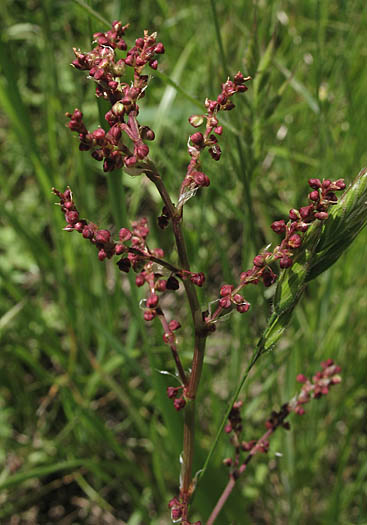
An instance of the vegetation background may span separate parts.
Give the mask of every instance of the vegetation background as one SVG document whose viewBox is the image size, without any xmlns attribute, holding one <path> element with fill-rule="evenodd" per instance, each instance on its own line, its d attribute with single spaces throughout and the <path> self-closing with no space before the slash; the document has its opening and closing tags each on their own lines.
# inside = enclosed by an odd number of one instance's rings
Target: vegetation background
<svg viewBox="0 0 367 525">
<path fill-rule="evenodd" d="M 0 53 L 1 156 L 0 319 L 0 522 L 12 524 L 168 524 L 167 504 L 178 484 L 182 420 L 164 394 L 173 379 L 157 370 L 173 370 L 173 363 L 162 340 L 160 326 L 144 323 L 138 304 L 140 291 L 132 285 L 134 276 L 121 276 L 112 262 L 99 263 L 94 249 L 79 236 L 62 231 L 63 218 L 49 189 L 71 185 L 80 213 L 102 226 L 129 226 L 129 219 L 145 214 L 152 224 L 151 245 L 163 247 L 171 259 L 175 259 L 170 233 L 158 231 L 154 223 L 161 207 L 155 190 L 144 180 L 118 172 L 104 175 L 100 164 L 78 150 L 77 141 L 65 126 L 64 112 L 81 107 L 91 130 L 99 124 L 94 85 L 70 67 L 73 46 L 89 50 L 93 31 L 109 29 L 103 20 L 131 22 L 126 41 L 130 44 L 147 29 L 157 31 L 167 50 L 142 102 L 140 122 L 151 125 L 158 137 L 150 149 L 173 196 L 177 193 L 187 162 L 188 115 L 199 112 L 205 96 L 215 97 L 228 74 L 240 70 L 254 77 L 245 96 L 236 98 L 237 110 L 224 115 L 223 156 L 218 165 L 208 158 L 204 167 L 213 182 L 185 206 L 185 230 L 194 271 L 205 271 L 208 283 L 199 296 L 203 305 L 216 298 L 220 284 L 234 283 L 260 247 L 277 239 L 268 225 L 307 201 L 309 177 L 344 178 L 348 184 L 367 162 L 366 134 L 367 96 L 366 2 L 362 0 L 325 2 L 320 0 L 258 1 L 243 0 L 170 2 L 166 0 L 137 1 L 3 0 L 0 5 L 2 23 Z M 219 520 L 222 524 L 367 524 L 367 501 L 362 490 L 367 474 L 366 435 L 366 234 L 365 230 L 338 263 L 309 286 L 279 347 L 261 359 L 243 391 L 244 440 L 261 436 L 267 416 L 295 393 L 297 373 L 312 374 L 328 356 L 342 366 L 343 382 L 327 398 L 308 406 L 307 415 L 291 419 L 292 432 L 280 431 L 273 437 L 269 454 L 255 460 L 232 495 Z M 209 339 L 204 377 L 200 388 L 197 469 L 202 465 L 234 387 L 265 324 L 271 297 L 255 286 L 247 292 L 252 308 L 246 316 L 234 315 Z M 223 435 L 193 503 L 197 518 L 206 519 L 228 478 L 222 459 L 231 453 L 227 435 Z M 171 294 L 166 299 L 166 309 L 183 323 L 179 350 L 188 366 L 191 354 L 190 324 L 182 294 Z"/>
</svg>

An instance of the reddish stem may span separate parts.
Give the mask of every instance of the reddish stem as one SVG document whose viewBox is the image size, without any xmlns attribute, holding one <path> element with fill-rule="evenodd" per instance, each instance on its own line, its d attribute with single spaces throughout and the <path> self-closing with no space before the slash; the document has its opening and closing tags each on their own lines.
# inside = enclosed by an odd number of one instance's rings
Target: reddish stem
<svg viewBox="0 0 367 525">
<path fill-rule="evenodd" d="M 240 476 L 246 469 L 253 456 L 262 449 L 262 445 L 270 436 L 281 424 L 284 420 L 289 414 L 289 412 L 286 412 L 283 418 L 279 418 L 279 420 L 276 425 L 268 430 L 264 434 L 257 442 L 252 448 L 244 461 L 239 468 L 230 474 L 230 478 L 227 484 L 208 519 L 206 525 L 213 525 L 218 516 L 231 493 L 237 481 Z"/>
<path fill-rule="evenodd" d="M 202 314 L 196 291 L 195 286 L 189 279 L 184 279 L 183 283 L 190 307 L 194 328 L 195 336 L 194 353 L 192 365 L 192 370 L 185 391 L 185 395 L 187 402 L 184 413 L 183 461 L 181 474 L 182 484 L 180 488 L 180 495 L 182 500 L 185 504 L 184 514 L 187 515 L 189 501 L 193 490 L 192 477 L 192 467 L 194 451 L 195 409 L 195 399 L 201 376 L 204 354 L 206 338 L 209 332 L 207 324 L 203 320 Z M 172 202 L 163 182 L 160 176 L 155 169 L 146 171 L 147 177 L 154 183 L 158 190 L 166 207 L 171 221 L 180 262 L 182 269 L 190 272 L 190 267 L 185 242 L 181 225 L 182 217 L 182 212 L 176 208 Z"/>
</svg>

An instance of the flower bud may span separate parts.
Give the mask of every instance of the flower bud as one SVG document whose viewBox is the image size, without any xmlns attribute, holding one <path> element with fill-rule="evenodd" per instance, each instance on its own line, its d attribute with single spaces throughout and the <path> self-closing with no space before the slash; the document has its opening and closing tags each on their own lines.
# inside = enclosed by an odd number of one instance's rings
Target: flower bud
<svg viewBox="0 0 367 525">
<path fill-rule="evenodd" d="M 178 499 L 175 497 L 173 498 L 169 501 L 168 506 L 169 509 L 176 506 L 180 504 Z"/>
<path fill-rule="evenodd" d="M 117 124 L 113 126 L 112 127 L 108 133 L 115 141 L 118 141 L 120 138 L 122 134 L 120 126 Z"/>
<path fill-rule="evenodd" d="M 119 85 L 117 81 L 109 81 L 108 84 L 109 88 L 110 87 L 112 91 L 114 91 L 118 88 L 118 84 Z"/>
<path fill-rule="evenodd" d="M 101 262 L 102 261 L 107 257 L 107 253 L 106 252 L 103 248 L 99 250 L 98 254 L 98 258 Z"/>
<path fill-rule="evenodd" d="M 96 242 L 103 244 L 107 243 L 110 241 L 111 237 L 111 233 L 107 230 L 97 230 L 97 232 L 95 234 L 95 238 Z"/>
<path fill-rule="evenodd" d="M 139 287 L 143 286 L 145 282 L 145 278 L 143 274 L 141 272 L 140 274 L 136 276 L 135 281 L 136 285 Z"/>
<path fill-rule="evenodd" d="M 204 186 L 208 186 L 210 185 L 210 181 L 208 177 L 204 173 L 200 172 L 195 172 L 191 174 L 195 182 L 199 187 Z"/>
<path fill-rule="evenodd" d="M 97 141 L 99 141 L 103 140 L 105 136 L 105 131 L 101 128 L 97 128 L 92 134 L 93 138 Z"/>
<path fill-rule="evenodd" d="M 155 52 L 155 53 L 159 54 L 163 54 L 165 53 L 165 49 L 163 43 L 159 42 L 156 46 L 154 50 Z"/>
<path fill-rule="evenodd" d="M 334 183 L 335 185 L 340 190 L 345 189 L 346 185 L 344 181 L 344 179 L 339 179 Z"/>
<path fill-rule="evenodd" d="M 155 287 L 157 291 L 162 292 L 166 290 L 166 280 L 162 279 L 159 279 L 156 283 Z"/>
<path fill-rule="evenodd" d="M 137 158 L 134 156 L 124 157 L 124 163 L 127 168 L 129 168 L 134 167 L 137 162 Z"/>
<path fill-rule="evenodd" d="M 263 255 L 257 255 L 253 260 L 254 267 L 255 266 L 260 268 L 263 267 L 265 264 L 265 260 Z"/>
<path fill-rule="evenodd" d="M 298 220 L 300 218 L 300 214 L 298 210 L 294 209 L 291 209 L 289 213 L 289 218 L 294 221 Z"/>
<path fill-rule="evenodd" d="M 134 64 L 134 56 L 130 54 L 130 55 L 127 56 L 124 61 L 126 65 L 131 66 L 135 65 Z"/>
<path fill-rule="evenodd" d="M 116 150 L 112 152 L 111 156 L 111 160 L 113 163 L 113 168 L 111 169 L 118 169 L 122 168 L 123 164 L 123 159 L 120 151 Z"/>
<path fill-rule="evenodd" d="M 127 248 L 122 244 L 116 244 L 115 247 L 115 254 L 117 255 L 121 255 L 127 251 Z"/>
<path fill-rule="evenodd" d="M 236 310 L 240 313 L 246 313 L 250 308 L 250 303 L 246 303 L 248 302 L 242 304 L 238 304 L 236 307 Z"/>
<path fill-rule="evenodd" d="M 156 311 L 153 309 L 146 309 L 143 316 L 145 321 L 152 321 L 156 316 Z"/>
<path fill-rule="evenodd" d="M 70 211 L 67 211 L 65 214 L 65 218 L 68 223 L 72 224 L 77 222 L 79 218 L 79 214 L 76 210 L 72 211 L 74 210 Z"/>
<path fill-rule="evenodd" d="M 232 285 L 223 285 L 220 290 L 220 294 L 222 297 L 227 295 L 231 294 L 234 288 L 234 286 Z"/>
<path fill-rule="evenodd" d="M 149 153 L 149 148 L 145 143 L 141 143 L 136 147 L 134 152 L 139 159 L 144 159 Z"/>
<path fill-rule="evenodd" d="M 116 117 L 112 111 L 112 109 L 105 114 L 105 119 L 111 127 L 116 123 Z"/>
<path fill-rule="evenodd" d="M 227 101 L 227 98 L 222 92 L 219 96 L 218 94 L 217 101 L 220 105 L 224 105 Z"/>
<path fill-rule="evenodd" d="M 283 255 L 284 256 L 280 259 L 279 260 L 279 264 L 282 269 L 288 268 L 292 266 L 293 265 L 293 261 L 292 260 L 289 256 Z"/>
<path fill-rule="evenodd" d="M 313 210 L 313 206 L 311 205 L 307 206 L 306 206 L 299 209 L 299 212 L 302 219 L 306 219 L 311 217 Z"/>
<path fill-rule="evenodd" d="M 284 220 L 280 220 L 272 223 L 271 227 L 274 232 L 279 234 L 284 233 L 286 229 L 286 225 Z"/>
<path fill-rule="evenodd" d="M 204 140 L 203 134 L 201 132 L 197 132 L 192 135 L 191 135 L 190 139 L 192 143 L 199 146 L 203 144 Z"/>
<path fill-rule="evenodd" d="M 297 234 L 292 234 L 288 241 L 288 245 L 292 248 L 297 248 L 301 245 L 302 241 L 301 237 Z"/>
<path fill-rule="evenodd" d="M 243 296 L 237 293 L 237 294 L 234 295 L 232 299 L 234 303 L 237 303 L 235 304 L 239 305 L 244 303 L 244 300 Z"/>
<path fill-rule="evenodd" d="M 332 184 L 331 180 L 327 179 L 323 180 L 322 184 L 322 188 L 324 189 L 328 189 L 331 184 Z"/>
<path fill-rule="evenodd" d="M 177 396 L 179 388 L 177 387 L 168 386 L 166 391 L 167 393 L 168 398 L 173 399 Z"/>
<path fill-rule="evenodd" d="M 329 216 L 327 212 L 317 212 L 314 214 L 317 219 L 322 220 L 326 220 L 328 217 Z"/>
<path fill-rule="evenodd" d="M 171 320 L 169 323 L 169 327 L 171 331 L 174 331 L 180 328 L 181 327 L 180 323 L 176 320 Z"/>
<path fill-rule="evenodd" d="M 320 196 L 318 191 L 317 190 L 313 190 L 315 191 L 310 192 L 308 196 L 310 200 L 317 202 L 319 200 Z"/>
<path fill-rule="evenodd" d="M 143 126 L 140 131 L 140 132 L 142 139 L 152 141 L 155 139 L 155 135 L 152 129 L 151 129 L 147 126 Z"/>
<path fill-rule="evenodd" d="M 146 60 L 139 56 L 136 59 L 135 64 L 136 62 L 136 66 L 140 67 L 145 65 L 146 64 Z"/>
<path fill-rule="evenodd" d="M 194 274 L 191 275 L 190 280 L 196 285 L 200 287 L 204 284 L 205 280 L 205 275 L 201 272 Z"/>
<path fill-rule="evenodd" d="M 226 297 L 222 297 L 219 301 L 219 306 L 222 308 L 226 309 L 230 307 L 231 305 L 231 300 L 229 296 L 224 296 Z"/>
<path fill-rule="evenodd" d="M 309 224 L 305 223 L 302 222 L 302 223 L 297 224 L 296 230 L 297 229 L 299 231 L 304 232 L 302 233 L 306 232 L 309 227 Z"/>
<path fill-rule="evenodd" d="M 93 229 L 89 226 L 85 226 L 83 229 L 82 234 L 83 237 L 87 239 L 92 239 L 94 235 L 94 233 Z"/>
<path fill-rule="evenodd" d="M 93 76 L 96 81 L 101 80 L 105 75 L 105 71 L 103 69 L 99 68 L 94 72 Z"/>
<path fill-rule="evenodd" d="M 177 411 L 178 411 L 184 408 L 186 404 L 186 400 L 185 402 L 184 398 L 179 398 L 174 400 L 174 406 Z M 177 519 L 179 519 L 182 515 L 182 509 L 180 508 L 178 509 L 172 509 L 171 514 L 172 520 Z"/>
<path fill-rule="evenodd" d="M 119 238 L 121 242 L 123 242 L 127 241 L 131 239 L 132 235 L 131 231 L 126 228 L 121 228 L 119 232 Z"/>
<path fill-rule="evenodd" d="M 158 300 L 159 302 L 158 296 L 155 294 L 151 294 L 151 296 L 147 299 L 147 303 L 146 303 L 148 308 L 155 308 L 158 304 Z"/>
<path fill-rule="evenodd" d="M 74 229 L 80 233 L 82 232 L 85 225 L 85 222 L 80 221 L 74 224 Z"/>
<path fill-rule="evenodd" d="M 309 179 L 308 182 L 309 186 L 315 190 L 321 188 L 321 181 L 319 179 L 313 178 L 315 179 Z"/>
</svg>

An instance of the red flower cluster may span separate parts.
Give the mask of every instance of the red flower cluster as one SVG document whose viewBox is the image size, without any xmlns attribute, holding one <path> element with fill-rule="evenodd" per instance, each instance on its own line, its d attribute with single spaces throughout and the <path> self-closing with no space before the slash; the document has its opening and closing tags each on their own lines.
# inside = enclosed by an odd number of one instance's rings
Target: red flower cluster
<svg viewBox="0 0 367 525">
<path fill-rule="evenodd" d="M 167 387 L 167 395 L 169 399 L 173 399 L 173 403 L 176 410 L 178 411 L 184 408 L 186 404 L 186 402 L 184 396 L 182 395 L 179 396 L 180 392 L 183 388 L 183 386 L 175 387 L 171 386 Z"/>
<path fill-rule="evenodd" d="M 228 309 L 235 304 L 238 312 L 243 313 L 249 311 L 250 305 L 238 292 L 245 286 L 249 284 L 257 284 L 261 279 L 265 287 L 271 286 L 276 281 L 277 277 L 270 265 L 278 260 L 280 268 L 284 269 L 292 266 L 295 253 L 302 246 L 303 235 L 315 220 L 326 220 L 328 216 L 327 209 L 332 205 L 336 204 L 337 200 L 336 191 L 343 190 L 346 186 L 344 180 L 340 179 L 334 182 L 327 180 L 311 179 L 307 182 L 313 190 L 309 195 L 310 204 L 299 209 L 291 209 L 289 213 L 289 221 L 279 220 L 272 223 L 271 227 L 276 234 L 283 235 L 283 240 L 272 252 L 266 251 L 256 255 L 253 261 L 253 267 L 240 275 L 240 283 L 237 287 L 227 284 L 223 285 L 220 290 L 220 298 L 218 302 L 218 307 L 212 315 L 206 317 L 207 323 L 214 322 L 221 314 L 223 310 Z"/>
<path fill-rule="evenodd" d="M 279 264 L 281 268 L 287 268 L 292 266 L 293 262 L 292 258 L 294 249 L 299 248 L 303 242 L 300 233 L 304 233 L 315 219 L 325 220 L 329 217 L 327 211 L 330 205 L 336 204 L 337 198 L 335 191 L 343 190 L 346 186 L 344 180 L 340 179 L 334 182 L 329 180 L 309 179 L 308 184 L 314 190 L 308 194 L 310 204 L 299 209 L 290 209 L 289 216 L 290 221 L 287 225 L 284 220 L 276 221 L 271 225 L 273 231 L 279 234 L 284 234 L 284 239 L 274 252 L 275 257 L 279 260 Z"/>
<path fill-rule="evenodd" d="M 242 419 L 240 411 L 243 405 L 243 401 L 238 401 L 233 404 L 232 408 L 228 417 L 229 421 L 224 430 L 225 430 L 226 433 L 235 432 L 233 433 L 239 434 L 242 430 Z"/>
<path fill-rule="evenodd" d="M 156 33 L 149 35 L 146 30 L 143 37 L 137 39 L 134 46 L 128 50 L 126 58 L 116 59 L 116 50 L 126 50 L 127 46 L 122 37 L 129 25 L 123 26 L 121 22 L 115 21 L 110 31 L 94 34 L 96 46 L 90 52 L 84 53 L 74 49 L 76 58 L 72 63 L 74 67 L 80 70 L 87 70 L 96 83 L 96 93 L 98 97 L 103 97 L 111 103 L 111 109 L 106 113 L 105 118 L 110 128 L 107 133 L 101 127 L 92 132 L 88 131 L 82 120 L 83 116 L 81 111 L 77 109 L 65 115 L 70 119 L 68 127 L 79 134 L 81 151 L 91 150 L 93 158 L 103 162 L 103 171 L 108 172 L 125 166 L 131 175 L 137 175 L 142 173 L 150 167 L 147 158 L 150 149 L 143 140 L 154 140 L 154 133 L 148 126 L 140 126 L 136 118 L 139 113 L 138 100 L 144 97 L 148 81 L 148 75 L 143 75 L 142 71 L 147 64 L 154 69 L 158 68 L 157 56 L 164 53 L 164 47 L 162 43 L 156 41 Z M 132 84 L 122 81 L 127 66 L 133 68 L 134 75 Z"/>
<path fill-rule="evenodd" d="M 149 321 L 154 319 L 159 311 L 159 298 L 156 292 L 163 292 L 167 290 L 179 290 L 179 282 L 175 275 L 182 279 L 189 279 L 198 286 L 202 286 L 205 280 L 203 272 L 196 273 L 178 269 L 163 260 L 164 254 L 161 248 L 149 249 L 146 242 L 149 231 L 147 219 L 143 218 L 132 222 L 131 230 L 126 228 L 121 228 L 119 232 L 119 240 L 115 242 L 110 231 L 106 229 L 99 229 L 97 225 L 81 218 L 73 199 L 72 193 L 69 187 L 62 193 L 53 187 L 53 193 L 57 195 L 60 200 L 60 205 L 67 224 L 63 230 L 70 232 L 75 231 L 81 233 L 83 237 L 95 245 L 98 251 L 98 257 L 101 262 L 114 256 L 120 257 L 116 264 L 121 271 L 128 273 L 131 267 L 137 274 L 136 279 L 136 285 L 140 287 L 147 283 L 149 291 L 147 298 L 142 303 L 144 307 L 144 320 Z M 170 344 L 174 331 L 180 328 L 180 324 L 173 319 L 168 326 L 168 331 L 163 335 L 165 343 Z M 165 279 L 162 272 L 165 266 L 170 272 L 170 276 Z"/>
<path fill-rule="evenodd" d="M 313 399 L 317 399 L 329 393 L 329 388 L 341 382 L 341 376 L 339 375 L 341 371 L 341 366 L 335 365 L 333 359 L 329 359 L 321 363 L 322 370 L 316 373 L 310 381 L 304 374 L 299 374 L 297 377 L 297 381 L 303 384 L 300 394 L 291 400 L 287 405 L 289 412 L 294 412 L 302 416 L 305 412 L 303 405 L 309 402 Z"/>
<path fill-rule="evenodd" d="M 234 77 L 233 81 L 229 79 L 222 85 L 222 90 L 216 100 L 206 99 L 205 104 L 208 112 L 204 115 L 192 115 L 189 119 L 190 124 L 196 128 L 202 125 L 206 119 L 206 128 L 204 133 L 196 132 L 189 137 L 188 150 L 191 159 L 188 165 L 186 175 L 182 184 L 179 197 L 178 206 L 183 206 L 186 201 L 188 196 L 198 188 L 204 186 L 209 186 L 210 182 L 208 176 L 201 171 L 200 160 L 201 153 L 204 149 L 208 148 L 209 153 L 213 159 L 218 161 L 221 156 L 221 151 L 216 134 L 220 136 L 224 130 L 219 124 L 217 118 L 217 113 L 222 110 L 232 110 L 235 106 L 230 99 L 236 93 L 241 93 L 247 91 L 248 87 L 244 84 L 252 77 L 244 77 L 239 71 Z"/>
<path fill-rule="evenodd" d="M 233 407 L 229 415 L 229 422 L 225 428 L 226 433 L 232 433 L 232 443 L 235 449 L 235 453 L 234 458 L 226 458 L 223 462 L 226 466 L 234 468 L 231 475 L 236 479 L 242 473 L 253 456 L 258 453 L 266 453 L 269 449 L 269 437 L 280 427 L 289 430 L 291 425 L 285 420 L 291 412 L 301 415 L 305 413 L 303 405 L 309 402 L 313 399 L 317 399 L 324 395 L 328 394 L 330 387 L 341 382 L 341 378 L 339 374 L 341 370 L 340 366 L 335 365 L 331 358 L 326 361 L 321 363 L 322 370 L 316 373 L 310 381 L 304 374 L 297 375 L 297 381 L 303 384 L 301 392 L 288 402 L 283 405 L 279 411 L 273 411 L 265 424 L 266 430 L 265 434 L 258 440 L 240 441 L 239 436 L 242 429 L 242 418 L 239 410 L 242 406 L 242 402 L 236 402 Z M 247 452 L 248 454 L 242 464 L 240 465 L 239 457 L 241 452 Z"/>
</svg>

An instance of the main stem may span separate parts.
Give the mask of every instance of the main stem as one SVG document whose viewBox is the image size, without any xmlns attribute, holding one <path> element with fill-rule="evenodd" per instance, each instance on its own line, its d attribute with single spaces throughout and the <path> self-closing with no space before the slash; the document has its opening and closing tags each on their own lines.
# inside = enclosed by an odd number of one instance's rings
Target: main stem
<svg viewBox="0 0 367 525">
<path fill-rule="evenodd" d="M 186 512 L 193 489 L 192 482 L 192 469 L 194 450 L 195 414 L 195 399 L 200 381 L 204 356 L 206 338 L 208 334 L 208 330 L 203 318 L 199 302 L 194 284 L 188 279 L 184 279 L 183 282 L 188 300 L 193 321 L 195 337 L 194 352 L 190 376 L 184 392 L 187 402 L 184 411 L 183 461 L 182 463 L 180 495 L 183 501 L 186 505 Z M 154 183 L 163 200 L 171 220 L 174 235 L 181 267 L 190 273 L 190 268 L 188 256 L 182 228 L 182 215 L 176 208 L 172 202 L 160 176 L 155 170 L 145 172 L 147 177 Z"/>
</svg>

